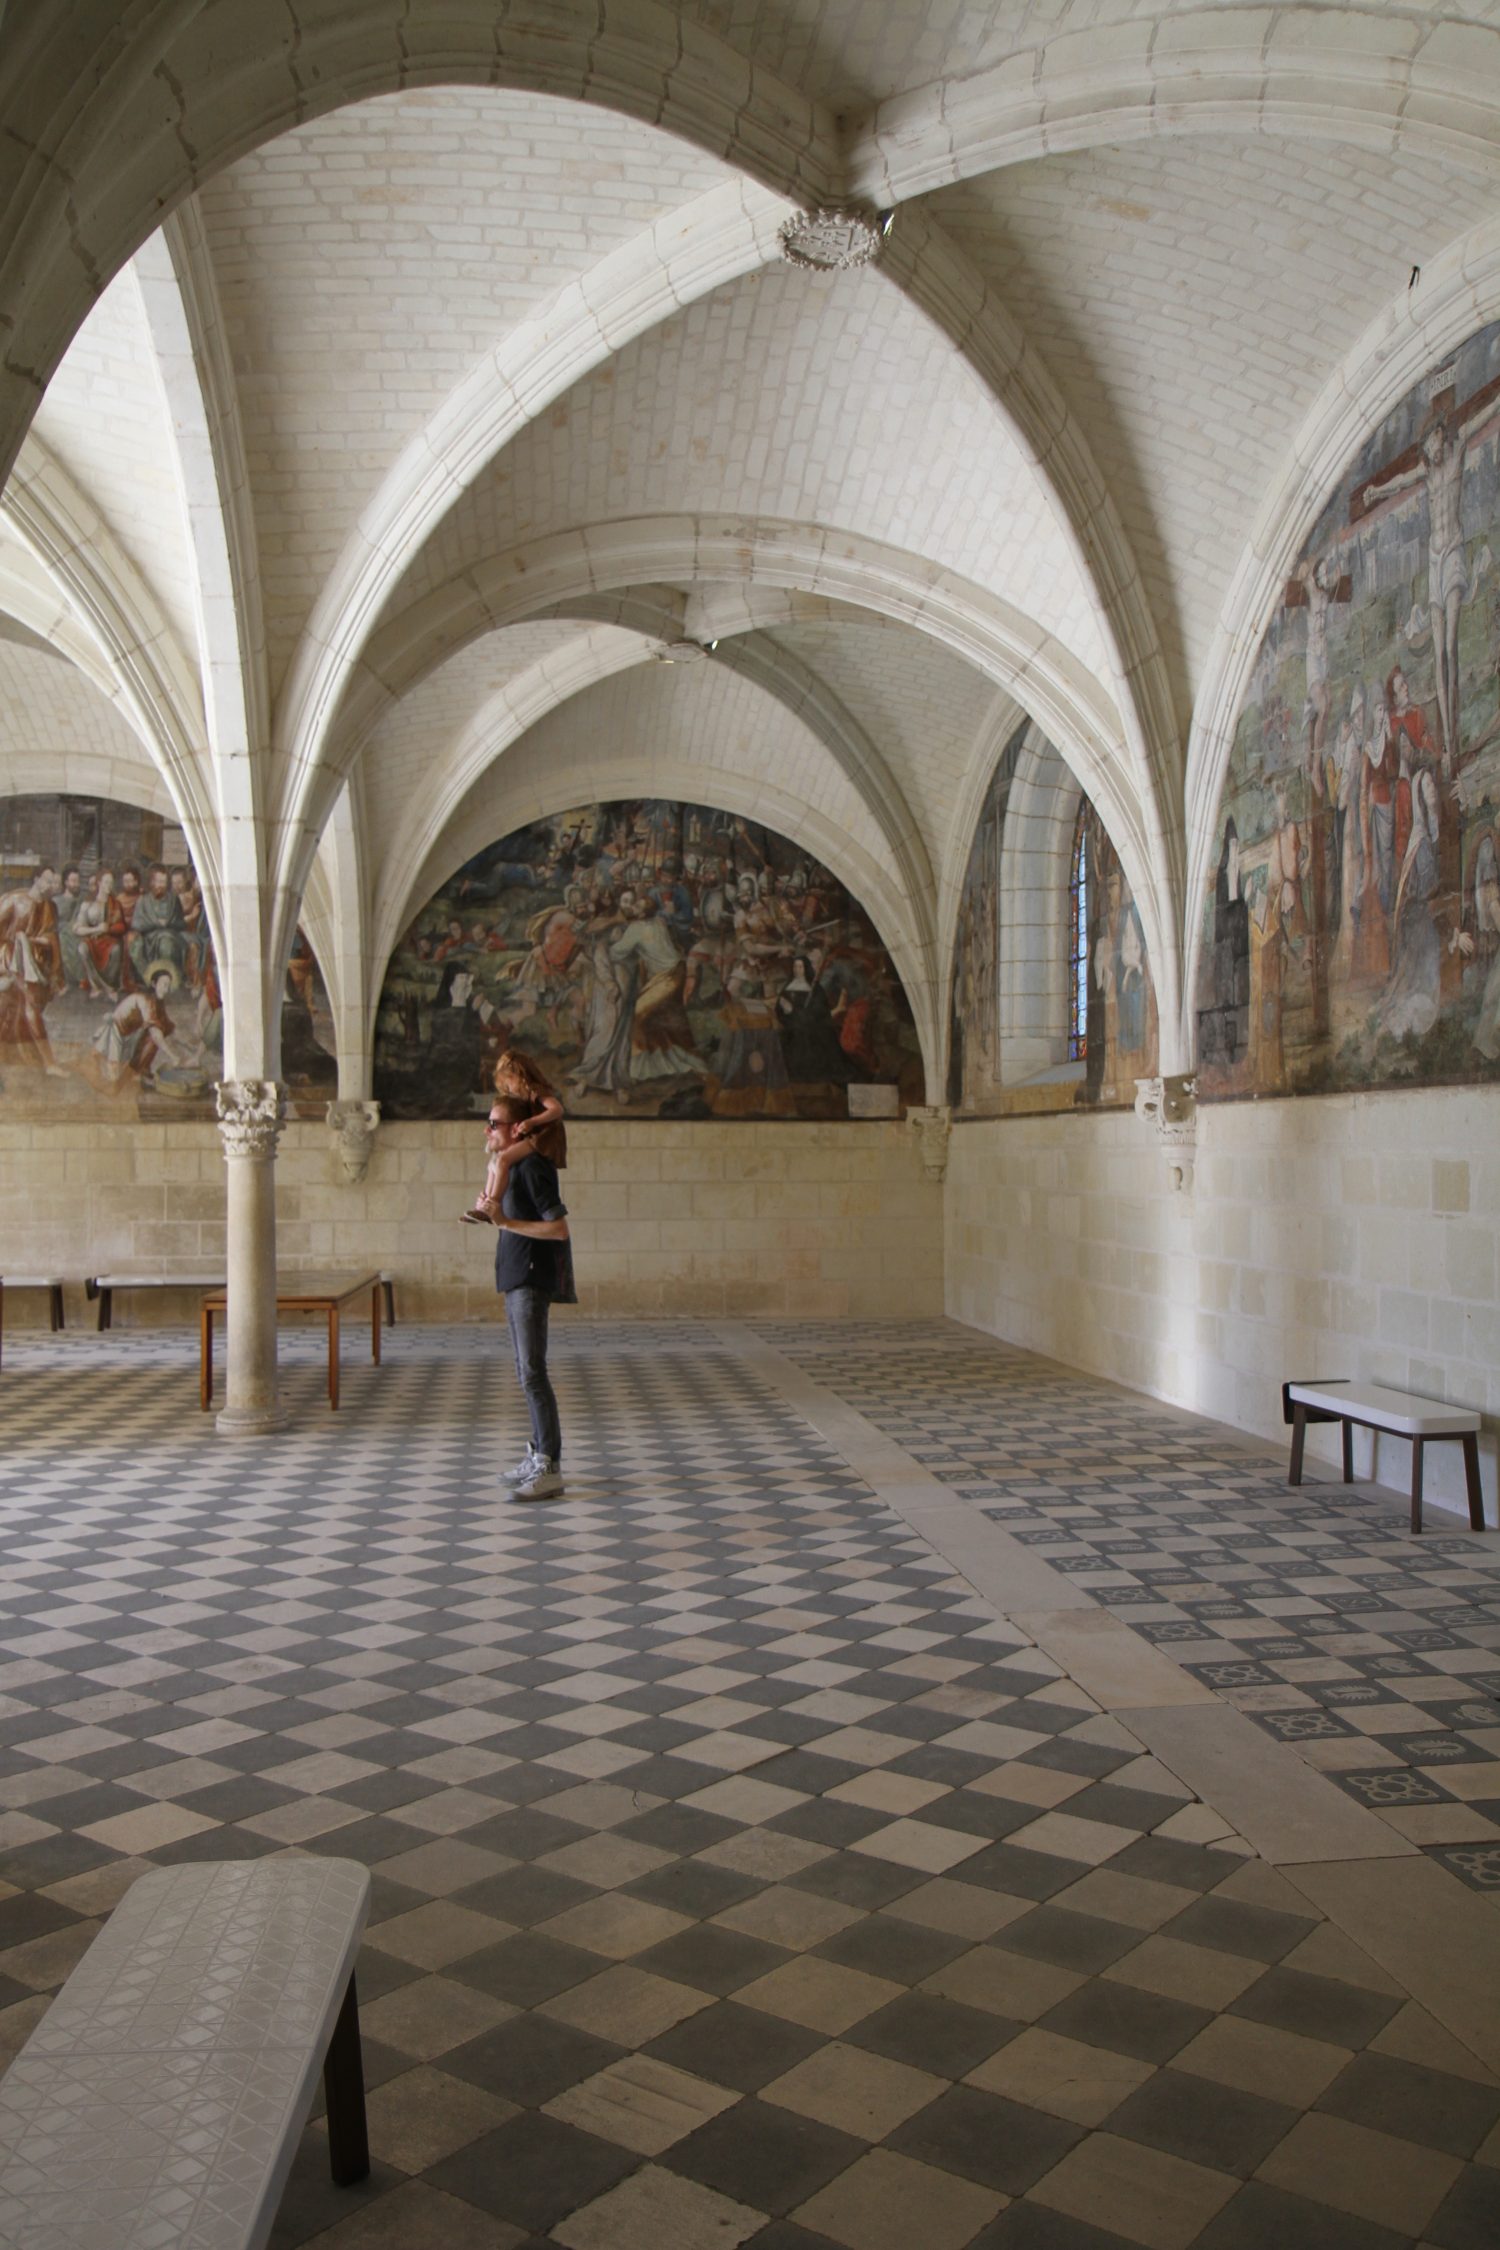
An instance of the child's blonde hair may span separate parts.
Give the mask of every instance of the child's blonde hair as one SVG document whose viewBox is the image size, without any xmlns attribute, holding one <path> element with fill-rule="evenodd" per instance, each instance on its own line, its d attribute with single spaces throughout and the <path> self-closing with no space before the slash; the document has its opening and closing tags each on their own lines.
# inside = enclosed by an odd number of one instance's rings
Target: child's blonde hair
<svg viewBox="0 0 1500 2250">
<path fill-rule="evenodd" d="M 494 1065 L 493 1080 L 497 1096 L 529 1104 L 534 1108 L 547 1100 L 559 1101 L 556 1091 L 541 1068 L 521 1051 L 511 1048 L 501 1054 Z M 536 1152 L 561 1170 L 567 1166 L 566 1128 L 560 1119 L 543 1125 L 533 1136 Z"/>
</svg>

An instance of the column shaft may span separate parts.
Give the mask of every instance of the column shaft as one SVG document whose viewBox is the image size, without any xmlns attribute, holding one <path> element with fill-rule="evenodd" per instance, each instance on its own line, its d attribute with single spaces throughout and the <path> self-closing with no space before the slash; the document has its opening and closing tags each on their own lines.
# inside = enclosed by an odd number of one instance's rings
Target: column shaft
<svg viewBox="0 0 1500 2250">
<path fill-rule="evenodd" d="M 216 1420 L 220 1434 L 235 1436 L 266 1434 L 285 1426 L 277 1399 L 275 1152 L 285 1113 L 284 1090 L 273 1081 L 233 1080 L 215 1087 L 226 1166 L 226 1271 L 228 1288 L 226 1405 Z"/>
</svg>

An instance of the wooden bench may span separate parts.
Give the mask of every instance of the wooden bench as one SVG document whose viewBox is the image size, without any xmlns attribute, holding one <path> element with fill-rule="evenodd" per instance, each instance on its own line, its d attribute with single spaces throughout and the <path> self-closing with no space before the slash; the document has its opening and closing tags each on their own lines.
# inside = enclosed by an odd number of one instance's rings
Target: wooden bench
<svg viewBox="0 0 1500 2250">
<path fill-rule="evenodd" d="M 50 1329 L 55 1333 L 65 1327 L 62 1277 L 7 1274 L 0 1278 L 0 1357 L 3 1357 L 4 1293 L 6 1289 L 17 1290 L 27 1289 L 44 1290 L 48 1293 Z"/>
<path fill-rule="evenodd" d="M 354 1276 L 329 1274 L 278 1279 L 276 1305 L 278 1315 L 285 1311 L 310 1311 L 322 1313 L 327 1319 L 328 1351 L 328 1390 L 330 1410 L 337 1410 L 339 1403 L 339 1358 L 340 1308 L 369 1292 L 372 1360 L 378 1365 L 381 1358 L 381 1307 L 388 1281 L 377 1271 Z M 221 1285 L 202 1299 L 200 1310 L 200 1406 L 205 1412 L 211 1407 L 213 1386 L 213 1332 L 215 1315 L 227 1314 L 227 1297 Z"/>
<path fill-rule="evenodd" d="M 101 1332 L 112 1329 L 113 1301 L 116 1292 L 172 1289 L 195 1290 L 224 1290 L 225 1280 L 222 1269 L 215 1273 L 135 1273 L 123 1272 L 99 1275 L 85 1281 L 85 1292 L 89 1300 L 98 1302 L 97 1328 Z"/>
<path fill-rule="evenodd" d="M 189 1864 L 154 1870 L 133 1884 L 0 2082 L 0 2242 L 62 2250 L 260 2250 L 268 2238 L 321 2068 L 326 2089 L 331 2170 L 340 2186 L 366 2178 L 369 2162 L 354 1965 L 368 1909 L 370 1874 L 349 1859 L 311 1857 Z"/>
<path fill-rule="evenodd" d="M 1352 1431 L 1357 1426 L 1408 1438 L 1412 1443 L 1411 1531 L 1421 1532 L 1424 1452 L 1427 1443 L 1454 1439 L 1462 1445 L 1470 1525 L 1482 1531 L 1484 1522 L 1477 1447 L 1479 1413 L 1376 1384 L 1355 1384 L 1343 1378 L 1287 1382 L 1282 1386 L 1284 1418 L 1292 1427 L 1289 1485 L 1301 1485 L 1307 1423 L 1338 1421 L 1342 1426 L 1342 1471 L 1345 1484 L 1353 1480 Z"/>
</svg>

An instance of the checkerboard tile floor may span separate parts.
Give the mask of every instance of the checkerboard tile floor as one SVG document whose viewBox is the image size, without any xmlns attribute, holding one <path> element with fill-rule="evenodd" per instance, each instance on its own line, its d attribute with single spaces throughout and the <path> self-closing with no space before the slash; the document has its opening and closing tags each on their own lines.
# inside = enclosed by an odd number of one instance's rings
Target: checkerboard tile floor
<svg viewBox="0 0 1500 2250">
<path fill-rule="evenodd" d="M 360 1971 L 376 2171 L 359 2191 L 328 2185 L 320 2125 L 308 2128 L 274 2241 L 337 2250 L 686 2250 L 749 2243 L 761 2250 L 1248 2250 L 1270 2244 L 1487 2250 L 1500 2236 L 1500 2083 L 964 1583 L 714 1330 L 689 1323 L 611 1330 L 560 1322 L 557 1357 L 569 1439 L 567 1499 L 541 1508 L 505 1504 L 494 1479 L 522 1436 L 496 1331 L 398 1329 L 381 1371 L 349 1360 L 342 1413 L 326 1413 L 314 1339 L 285 1340 L 293 1429 L 264 1445 L 223 1445 L 195 1412 L 191 1346 L 181 1334 L 14 1339 L 4 1371 L 6 1573 L 0 1675 L 0 2049 L 15 2051 L 123 1888 L 149 1863 L 294 1851 L 354 1856 L 372 1866 L 376 1901 Z M 784 1344 L 850 1393 L 900 1358 L 903 1440 L 972 1481 L 965 1431 L 985 1423 L 999 1362 L 938 1326 L 875 1339 L 825 1324 Z M 1076 1408 L 1122 1475 L 1218 1482 L 1080 1384 Z M 1046 1483 L 1067 1498 L 1054 1420 Z M 1050 1539 L 1053 1500 L 1039 1497 L 1029 1521 Z"/>
<path fill-rule="evenodd" d="M 1500 1895 L 1500 1538 L 1444 1529 L 1431 1509 L 1423 1536 L 1410 1535 L 1404 1502 L 1378 1487 L 1325 1482 L 1288 1489 L 1284 1468 L 1162 1409 L 956 1327 L 907 1328 L 901 1343 L 872 1323 L 799 1334 L 783 1324 L 758 1324 L 757 1331 L 901 1443 L 929 1470 L 1079 1583 L 1179 1663 L 1471 1885 Z M 901 1355 L 900 1385 L 891 1384 L 891 1352 Z"/>
</svg>

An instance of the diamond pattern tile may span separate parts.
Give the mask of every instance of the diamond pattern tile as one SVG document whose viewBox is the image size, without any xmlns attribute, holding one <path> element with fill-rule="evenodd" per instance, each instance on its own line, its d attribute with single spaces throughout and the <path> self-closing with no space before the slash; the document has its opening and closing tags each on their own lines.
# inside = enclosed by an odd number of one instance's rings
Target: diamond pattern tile
<svg viewBox="0 0 1500 2250">
<path fill-rule="evenodd" d="M 131 1881 L 148 1868 L 244 1859 L 311 1877 L 353 1859 L 374 1878 L 361 1973 L 376 2174 L 354 2195 L 328 2187 L 321 2123 L 308 2126 L 272 2235 L 273 2250 L 431 2231 L 452 2249 L 739 2242 L 765 2249 L 1117 2250 L 1122 2241 L 1222 2250 L 1283 2235 L 1353 2250 L 1485 2240 L 1500 2178 L 1500 2089 L 1351 1949 L 1303 1950 L 1320 1931 L 1233 1836 L 925 1543 L 726 1332 L 690 1320 L 609 1326 L 558 1322 L 569 1492 L 549 1506 L 508 1505 L 495 1476 L 522 1436 L 500 1338 L 491 1328 L 396 1330 L 380 1371 L 349 1363 L 339 1418 L 322 1406 L 315 1339 L 283 1337 L 292 1428 L 265 1446 L 221 1446 L 196 1415 L 190 1341 L 170 1332 L 17 1337 L 5 1365 L 7 1573 L 0 1600 L 0 2055 L 19 2048 L 72 1968 Z M 942 1323 L 762 1323 L 757 1331 L 940 1479 L 1375 1810 L 1450 1824 L 1411 1839 L 1480 1888 L 1500 1834 L 1500 1609 L 1483 1543 L 1431 1531 L 1417 1551 L 1386 1496 L 1314 1484 L 1290 1499 L 1267 1464 L 1195 1425 Z M 276 2104 L 254 2061 L 276 2021 L 236 2013 L 234 1978 L 277 1931 L 203 1927 L 209 2010 L 248 2044 L 178 2049 L 120 2147 L 118 2180 L 162 2161 L 151 2127 L 169 2080 L 191 2075 L 231 2126 L 212 2178 L 173 2171 L 180 2192 L 235 2202 L 234 2147 Z M 67 2085 L 43 2119 L 0 2104 L 60 2215 L 68 2202 Z M 123 2244 L 107 2211 L 75 2240 Z M 1406 2183 L 1374 2212 L 1362 2178 Z"/>
</svg>

